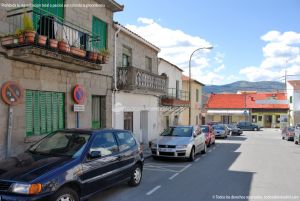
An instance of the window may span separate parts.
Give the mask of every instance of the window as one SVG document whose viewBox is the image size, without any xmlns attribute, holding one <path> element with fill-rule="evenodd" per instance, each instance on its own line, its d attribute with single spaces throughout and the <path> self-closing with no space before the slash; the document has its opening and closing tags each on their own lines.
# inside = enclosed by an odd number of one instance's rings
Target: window
<svg viewBox="0 0 300 201">
<path fill-rule="evenodd" d="M 123 151 L 131 148 L 135 146 L 136 144 L 136 142 L 132 135 L 128 132 L 119 132 L 118 131 L 117 136 L 119 143 L 119 147 L 120 151 Z"/>
<path fill-rule="evenodd" d="M 114 137 L 113 133 L 109 132 L 105 132 L 107 133 L 103 133 L 97 134 L 97 135 L 93 141 L 91 146 L 90 151 L 100 151 L 102 157 L 114 154 L 118 152 L 118 146 Z"/>
<path fill-rule="evenodd" d="M 133 131 L 133 112 L 124 112 L 124 129 L 127 130 Z"/>
<path fill-rule="evenodd" d="M 257 117 L 258 116 L 254 115 L 252 117 L 252 123 L 257 123 Z"/>
<path fill-rule="evenodd" d="M 170 121 L 169 120 L 169 116 L 165 116 L 165 121 L 166 125 L 165 123 L 165 128 L 168 128 L 169 126 Z"/>
<path fill-rule="evenodd" d="M 262 116 L 258 116 L 258 121 L 262 121 Z"/>
<path fill-rule="evenodd" d="M 130 48 L 123 46 L 122 51 L 122 67 L 129 67 L 131 65 L 132 61 L 131 62 L 132 56 L 132 52 L 131 48 Z"/>
<path fill-rule="evenodd" d="M 105 115 L 105 97 L 103 96 L 92 96 L 92 128 L 96 129 L 105 127 L 105 123 L 104 119 Z"/>
<path fill-rule="evenodd" d="M 198 125 L 198 120 L 199 122 L 198 116 L 197 114 L 196 117 L 196 125 Z"/>
<path fill-rule="evenodd" d="M 196 89 L 196 102 L 200 101 L 199 100 L 199 89 Z"/>
<path fill-rule="evenodd" d="M 293 97 L 291 95 L 289 98 L 289 102 L 292 103 L 293 103 Z"/>
<path fill-rule="evenodd" d="M 97 49 L 95 50 L 100 50 L 106 48 L 107 40 L 107 24 L 103 21 L 93 16 L 92 25 L 92 48 Z"/>
<path fill-rule="evenodd" d="M 151 58 L 146 56 L 145 59 L 145 66 L 146 70 L 149 70 L 147 71 L 152 72 L 152 59 Z"/>
<path fill-rule="evenodd" d="M 38 91 L 26 90 L 25 99 L 26 102 L 25 105 L 26 133 L 27 136 L 46 134 L 57 130 L 65 128 L 65 94 L 57 92 L 50 92 Z"/>
<path fill-rule="evenodd" d="M 280 122 L 280 115 L 276 115 L 276 123 L 279 124 Z"/>
</svg>

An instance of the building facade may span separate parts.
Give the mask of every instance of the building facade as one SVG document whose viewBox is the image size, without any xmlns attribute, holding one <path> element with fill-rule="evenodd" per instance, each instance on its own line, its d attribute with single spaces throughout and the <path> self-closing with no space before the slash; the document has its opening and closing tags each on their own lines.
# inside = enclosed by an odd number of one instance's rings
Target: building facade
<svg viewBox="0 0 300 201">
<path fill-rule="evenodd" d="M 0 49 L 0 83 L 3 87 L 5 82 L 12 81 L 21 87 L 23 97 L 18 105 L 13 106 L 13 115 L 11 141 L 8 141 L 8 115 L 9 107 L 3 99 L 0 103 L 1 116 L 0 121 L 0 156 L 5 156 L 8 151 L 13 155 L 20 153 L 28 146 L 48 133 L 60 129 L 77 127 L 82 128 L 99 128 L 112 126 L 112 90 L 113 62 L 112 57 L 107 61 L 98 60 L 96 53 L 103 49 L 112 50 L 114 30 L 112 25 L 113 13 L 124 10 L 122 6 L 112 0 L 102 1 L 105 6 L 99 7 L 78 8 L 70 7 L 59 7 L 55 9 L 41 8 L 11 9 L 0 7 L 1 16 L 0 21 L 1 44 Z M 42 3 L 55 4 L 84 3 L 80 0 L 60 0 L 52 1 L 48 0 Z M 30 38 L 26 33 L 25 21 L 34 25 L 35 35 Z M 19 3 L 33 3 L 38 4 L 42 2 L 38 0 L 15 1 Z M 80 104 L 82 112 L 74 112 L 74 104 Z M 82 93 L 74 95 L 74 90 L 79 84 Z M 45 44 L 40 41 L 40 36 L 46 36 Z M 98 3 L 100 2 L 91 0 L 87 3 Z M 14 148 L 7 150 L 9 146 Z M 79 102 L 75 103 L 76 97 Z"/>
<path fill-rule="evenodd" d="M 191 82 L 191 98 L 190 102 L 191 112 L 191 125 L 198 125 L 202 123 L 201 118 L 202 120 L 201 112 L 202 100 L 203 86 L 205 86 L 205 85 L 198 81 L 194 79 L 192 79 Z M 185 125 L 189 125 L 189 113 L 188 109 L 182 112 L 182 124 Z M 182 77 L 183 86 L 183 90 L 185 91 L 189 91 L 189 77 L 188 77 L 184 75 Z"/>
<path fill-rule="evenodd" d="M 289 113 L 288 117 L 289 123 L 292 127 L 293 126 L 299 123 L 300 123 L 300 84 L 300 80 L 289 80 L 287 83 L 287 97 L 289 104 Z"/>
<path fill-rule="evenodd" d="M 162 58 L 159 58 L 159 62 L 158 71 L 160 75 L 163 74 L 167 76 L 168 80 L 168 87 L 167 94 L 161 97 L 160 101 L 160 105 L 161 111 L 160 110 L 161 122 L 161 131 L 162 131 L 170 126 L 183 125 L 182 112 L 188 109 L 190 105 L 190 101 L 188 99 L 188 92 L 182 89 L 182 72 L 184 71 L 177 66 Z"/>
<path fill-rule="evenodd" d="M 116 87 L 113 99 L 113 105 L 115 106 L 113 110 L 114 127 L 117 128 L 131 130 L 140 142 L 147 144 L 151 140 L 157 137 L 160 130 L 161 125 L 159 109 L 159 104 L 160 96 L 166 94 L 167 86 L 167 77 L 158 73 L 158 59 L 157 55 L 160 49 L 155 46 L 123 26 L 115 22 L 114 29 L 118 33 L 116 39 L 116 65 L 117 73 L 116 82 Z"/>
<path fill-rule="evenodd" d="M 286 94 L 278 92 L 270 93 L 262 93 L 250 92 L 252 93 L 228 94 L 211 94 L 209 99 L 207 103 L 207 122 L 211 122 L 211 121 L 224 123 L 229 124 L 233 123 L 237 123 L 241 121 L 246 121 L 254 123 L 259 125 L 263 127 L 280 127 L 282 118 L 287 115 L 289 106 L 286 99 Z"/>
</svg>

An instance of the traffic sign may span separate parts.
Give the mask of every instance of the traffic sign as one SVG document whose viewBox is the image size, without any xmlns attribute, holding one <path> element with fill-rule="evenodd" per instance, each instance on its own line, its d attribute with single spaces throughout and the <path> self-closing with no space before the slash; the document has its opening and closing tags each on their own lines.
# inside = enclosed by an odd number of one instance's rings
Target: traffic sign
<svg viewBox="0 0 300 201">
<path fill-rule="evenodd" d="M 19 104 L 22 100 L 23 96 L 23 90 L 16 82 L 12 81 L 7 81 L 9 82 L 6 82 L 2 85 L 1 94 L 3 100 L 6 104 L 11 105 L 15 105 Z"/>
<path fill-rule="evenodd" d="M 74 101 L 78 104 L 82 104 L 84 102 L 85 98 L 85 92 L 84 88 L 79 85 L 76 85 L 73 92 L 73 97 Z"/>
</svg>

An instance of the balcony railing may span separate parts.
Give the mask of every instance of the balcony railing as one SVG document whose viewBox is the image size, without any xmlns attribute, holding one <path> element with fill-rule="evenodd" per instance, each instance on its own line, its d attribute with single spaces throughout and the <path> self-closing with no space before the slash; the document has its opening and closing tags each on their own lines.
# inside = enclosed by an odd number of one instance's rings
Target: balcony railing
<svg viewBox="0 0 300 201">
<path fill-rule="evenodd" d="M 107 63 L 100 54 L 100 36 L 76 25 L 69 22 L 43 10 L 27 8 L 15 9 L 7 12 L 7 19 L 9 26 L 7 35 L 1 38 L 1 45 L 9 50 L 19 48 L 23 50 L 30 48 L 35 49 L 28 51 L 34 54 L 43 54 L 43 50 L 48 51 L 44 53 L 53 59 L 57 59 L 65 62 L 69 62 L 83 61 L 84 63 L 77 63 L 78 65 L 87 67 L 93 69 L 98 69 L 100 68 L 99 64 Z M 29 36 L 24 28 L 24 19 L 25 17 L 33 23 L 35 31 Z M 62 66 L 58 62 L 57 66 Z M 46 55 L 39 55 L 42 56 Z"/>
<path fill-rule="evenodd" d="M 118 89 L 123 90 L 137 90 L 147 92 L 154 92 L 162 94 L 166 94 L 167 86 L 167 78 L 168 77 L 155 74 L 135 67 L 118 67 L 118 79 L 117 81 Z"/>
<path fill-rule="evenodd" d="M 168 92 L 167 95 L 162 96 L 161 99 L 161 105 L 166 106 L 190 106 L 189 95 L 187 91 L 181 90 L 174 88 L 168 88 Z"/>
</svg>

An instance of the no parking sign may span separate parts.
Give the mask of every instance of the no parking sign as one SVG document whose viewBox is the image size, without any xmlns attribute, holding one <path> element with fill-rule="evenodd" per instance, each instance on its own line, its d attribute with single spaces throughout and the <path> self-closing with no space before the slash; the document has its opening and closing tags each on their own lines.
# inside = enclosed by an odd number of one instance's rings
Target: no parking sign
<svg viewBox="0 0 300 201">
<path fill-rule="evenodd" d="M 3 84 L 1 90 L 1 95 L 4 102 L 9 105 L 16 105 L 22 101 L 23 95 L 23 90 L 16 82 L 12 81 L 8 81 Z"/>
<path fill-rule="evenodd" d="M 85 91 L 83 87 L 79 85 L 76 85 L 73 92 L 73 97 L 74 101 L 78 104 L 80 104 L 84 103 L 85 97 Z"/>
</svg>

